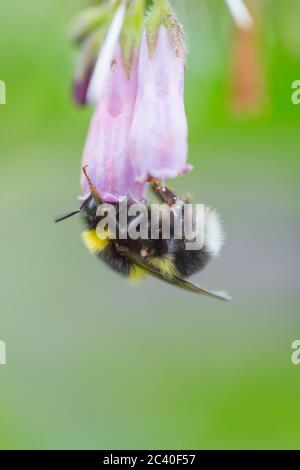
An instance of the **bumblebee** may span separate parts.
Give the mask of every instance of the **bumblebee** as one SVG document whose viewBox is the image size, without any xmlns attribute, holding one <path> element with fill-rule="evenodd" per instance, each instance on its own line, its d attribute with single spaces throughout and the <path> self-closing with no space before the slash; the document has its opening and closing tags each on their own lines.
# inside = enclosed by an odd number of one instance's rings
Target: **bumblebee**
<svg viewBox="0 0 300 470">
<path fill-rule="evenodd" d="M 135 239 L 122 236 L 122 229 L 120 225 L 119 203 L 113 203 L 116 211 L 116 230 L 114 236 L 110 236 L 109 232 L 106 227 L 100 234 L 98 227 L 104 216 L 98 214 L 98 207 L 105 202 L 97 192 L 88 176 L 86 168 L 82 168 L 90 187 L 90 196 L 86 199 L 78 210 L 66 214 L 57 218 L 54 222 L 59 222 L 79 213 L 84 226 L 82 237 L 88 250 L 116 272 L 133 281 L 137 281 L 149 274 L 161 280 L 187 290 L 202 294 L 222 300 L 231 300 L 225 292 L 212 292 L 190 282 L 187 278 L 203 269 L 210 260 L 219 254 L 224 239 L 221 224 L 217 213 L 205 207 L 204 230 L 204 243 L 201 249 L 191 250 L 187 249 L 188 240 L 184 236 L 178 240 L 175 236 L 174 216 L 170 224 L 170 236 L 166 238 L 162 236 L 160 228 L 158 239 L 151 238 L 151 205 L 147 209 L 148 225 L 148 237 Z M 188 200 L 180 198 L 171 190 L 157 180 L 149 180 L 150 186 L 161 203 L 171 208 L 175 206 L 181 211 Z M 138 223 L 137 217 L 127 215 L 127 227 Z"/>
</svg>

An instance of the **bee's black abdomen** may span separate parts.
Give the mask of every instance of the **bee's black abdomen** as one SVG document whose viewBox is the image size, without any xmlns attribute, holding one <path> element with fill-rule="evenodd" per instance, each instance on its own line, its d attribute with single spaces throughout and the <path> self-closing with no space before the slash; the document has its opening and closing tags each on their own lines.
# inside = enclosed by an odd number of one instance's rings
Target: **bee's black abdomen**
<svg viewBox="0 0 300 470">
<path fill-rule="evenodd" d="M 182 277 L 188 277 L 198 272 L 204 268 L 210 259 L 210 255 L 206 252 L 204 248 L 202 250 L 188 251 L 184 249 L 177 252 L 175 256 L 175 264 L 177 269 L 179 273 Z"/>
<path fill-rule="evenodd" d="M 130 271 L 132 267 L 132 262 L 129 261 L 127 257 L 120 254 L 117 250 L 114 241 L 110 241 L 109 244 L 105 250 L 99 254 L 99 258 L 103 261 L 112 269 L 122 275 L 126 277 L 130 276 Z"/>
</svg>

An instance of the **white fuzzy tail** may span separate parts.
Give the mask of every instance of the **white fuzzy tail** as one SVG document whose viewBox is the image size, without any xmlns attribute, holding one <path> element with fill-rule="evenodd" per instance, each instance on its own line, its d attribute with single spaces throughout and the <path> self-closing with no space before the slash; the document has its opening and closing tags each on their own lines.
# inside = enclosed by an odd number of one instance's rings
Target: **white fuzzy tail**
<svg viewBox="0 0 300 470">
<path fill-rule="evenodd" d="M 214 210 L 207 208 L 206 207 L 205 214 L 204 242 L 205 249 L 213 256 L 218 256 L 223 246 L 225 241 L 225 237 L 220 217 L 218 213 Z"/>
</svg>

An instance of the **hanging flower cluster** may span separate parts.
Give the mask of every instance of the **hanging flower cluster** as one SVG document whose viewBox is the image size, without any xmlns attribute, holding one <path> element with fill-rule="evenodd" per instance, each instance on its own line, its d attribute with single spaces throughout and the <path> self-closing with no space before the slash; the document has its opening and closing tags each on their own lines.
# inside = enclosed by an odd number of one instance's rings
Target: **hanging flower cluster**
<svg viewBox="0 0 300 470">
<path fill-rule="evenodd" d="M 89 176 L 99 194 L 108 202 L 116 202 L 126 197 L 134 201 L 142 201 L 146 198 L 147 182 L 154 179 L 164 180 L 182 175 L 193 169 L 187 164 L 188 148 L 187 141 L 188 129 L 184 103 L 185 43 L 181 26 L 178 22 L 168 0 L 99 0 L 99 4 L 84 11 L 74 22 L 71 32 L 73 42 L 80 46 L 81 52 L 75 74 L 73 89 L 75 101 L 82 106 L 88 104 L 95 107 L 83 155 L 83 165 L 88 167 Z M 252 27 L 252 19 L 243 0 L 225 0 L 228 7 L 239 29 L 247 31 Z M 83 176 L 81 182 L 84 198 L 89 194 L 87 179 Z"/>
<path fill-rule="evenodd" d="M 174 178 L 185 173 L 191 169 L 187 164 L 187 123 L 184 105 L 185 46 L 182 30 L 167 0 L 155 0 L 147 16 L 145 16 L 145 0 L 133 0 L 129 1 L 115 1 L 91 8 L 77 19 L 72 30 L 73 41 L 83 44 L 82 53 L 74 83 L 74 98 L 80 104 L 91 104 L 95 109 L 88 135 L 83 157 L 83 165 L 88 167 L 89 176 L 98 192 L 107 202 L 116 202 L 125 197 L 135 201 L 145 200 L 148 179 L 157 179 Z M 85 198 L 90 190 L 86 179 L 82 177 L 81 183 Z"/>
</svg>

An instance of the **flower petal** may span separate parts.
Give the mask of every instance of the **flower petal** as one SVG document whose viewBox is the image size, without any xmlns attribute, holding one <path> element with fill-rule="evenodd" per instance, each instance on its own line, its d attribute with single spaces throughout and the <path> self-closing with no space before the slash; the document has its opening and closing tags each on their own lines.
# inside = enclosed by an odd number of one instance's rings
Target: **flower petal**
<svg viewBox="0 0 300 470">
<path fill-rule="evenodd" d="M 112 21 L 104 43 L 100 51 L 98 59 L 90 83 L 87 94 L 89 104 L 90 103 L 96 105 L 101 97 L 105 82 L 109 73 L 110 65 L 118 42 L 125 17 L 126 10 L 126 6 L 125 2 L 122 2 L 115 14 Z"/>
<path fill-rule="evenodd" d="M 152 177 L 164 179 L 168 177 L 175 177 L 185 172 L 188 168 L 186 164 L 188 150 L 187 141 L 188 130 L 183 98 L 184 82 L 184 54 L 174 47 L 165 26 L 161 26 L 159 30 L 156 47 L 152 56 L 150 57 L 148 47 L 146 31 L 143 36 L 140 50 L 138 76 L 138 89 L 135 110 L 130 136 L 130 156 L 136 175 L 137 181 L 145 181 L 148 177 Z"/>
<path fill-rule="evenodd" d="M 88 165 L 87 171 L 92 182 L 103 199 L 108 202 L 115 202 L 127 197 L 135 201 L 145 200 L 146 185 L 135 182 L 135 175 L 129 157 L 129 133 L 132 121 L 136 90 L 137 60 L 134 61 L 129 80 L 126 75 L 122 61 L 120 48 L 118 44 L 101 97 L 92 120 L 84 152 L 83 165 Z M 86 179 L 82 175 L 81 184 L 86 197 L 90 192 Z"/>
</svg>

